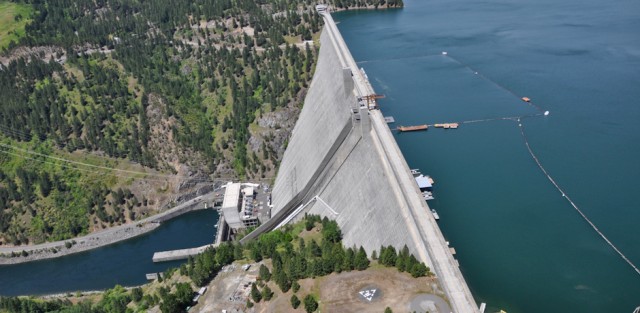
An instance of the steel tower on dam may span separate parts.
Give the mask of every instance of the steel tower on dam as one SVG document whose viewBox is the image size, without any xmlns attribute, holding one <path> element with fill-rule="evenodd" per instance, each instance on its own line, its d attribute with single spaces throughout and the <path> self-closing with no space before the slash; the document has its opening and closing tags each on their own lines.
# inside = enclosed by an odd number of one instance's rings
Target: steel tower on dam
<svg viewBox="0 0 640 313">
<path fill-rule="evenodd" d="M 272 218 L 242 240 L 251 240 L 260 234 L 300 218 L 306 213 L 322 215 L 337 221 L 343 232 L 343 243 L 347 246 L 362 245 L 369 254 L 382 246 L 392 245 L 399 249 L 406 244 L 412 253 L 429 266 L 436 275 L 455 312 L 478 312 L 478 308 L 464 279 L 419 189 L 401 152 L 373 98 L 375 92 L 363 73 L 358 68 L 326 7 L 320 4 L 317 9 L 324 19 L 325 25 L 320 38 L 320 51 L 315 73 L 299 117 L 282 160 L 272 195 Z"/>
</svg>

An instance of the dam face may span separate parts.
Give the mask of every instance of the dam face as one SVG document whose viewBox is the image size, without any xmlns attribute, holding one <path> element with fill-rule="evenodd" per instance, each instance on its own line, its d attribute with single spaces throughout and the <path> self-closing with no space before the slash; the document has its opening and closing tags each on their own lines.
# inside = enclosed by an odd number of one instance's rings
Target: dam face
<svg viewBox="0 0 640 313">
<path fill-rule="evenodd" d="M 414 255 L 427 264 L 436 275 L 455 312 L 478 312 L 477 306 L 435 221 L 414 180 L 413 176 L 379 110 L 369 108 L 369 104 L 362 98 L 375 93 L 365 76 L 357 67 L 330 14 L 322 13 L 326 24 L 320 38 L 321 47 L 315 73 L 299 117 L 282 160 L 272 194 L 272 218 L 242 240 L 250 240 L 260 234 L 302 217 L 306 213 L 322 215 L 337 221 L 343 232 L 343 243 L 347 246 L 363 246 L 369 254 L 383 246 L 391 245 L 399 249 L 406 244 Z"/>
</svg>

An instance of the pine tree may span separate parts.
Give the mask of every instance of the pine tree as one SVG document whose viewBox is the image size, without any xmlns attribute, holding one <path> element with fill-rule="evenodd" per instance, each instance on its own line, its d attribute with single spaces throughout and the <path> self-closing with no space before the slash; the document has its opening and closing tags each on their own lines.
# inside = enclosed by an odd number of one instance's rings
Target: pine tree
<svg viewBox="0 0 640 313">
<path fill-rule="evenodd" d="M 356 269 L 361 271 L 367 269 L 368 266 L 370 261 L 368 260 L 366 252 L 363 248 L 362 246 L 361 246 L 356 254 L 354 263 Z"/>
<path fill-rule="evenodd" d="M 263 264 L 261 264 L 259 269 L 259 273 L 260 279 L 266 282 L 267 282 L 270 280 L 271 276 L 271 274 L 268 268 Z"/>
<path fill-rule="evenodd" d="M 318 303 L 312 295 L 307 295 L 303 300 L 306 312 L 309 313 L 316 311 L 318 308 Z"/>
<path fill-rule="evenodd" d="M 342 270 L 345 271 L 350 271 L 354 269 L 354 264 L 355 254 L 352 248 L 348 248 L 346 251 L 345 256 L 343 262 Z"/>
<path fill-rule="evenodd" d="M 291 300 L 290 301 L 292 305 L 293 309 L 297 309 L 301 303 L 301 302 L 298 297 L 295 294 L 291 296 Z"/>
<path fill-rule="evenodd" d="M 253 302 L 257 303 L 261 301 L 262 296 L 260 292 L 258 290 L 255 283 L 252 283 L 251 290 L 250 294 L 253 301 Z"/>
<path fill-rule="evenodd" d="M 270 289 L 268 285 L 267 286 L 266 284 L 261 293 L 262 298 L 266 301 L 270 301 L 273 296 L 273 293 L 271 289 Z"/>
</svg>

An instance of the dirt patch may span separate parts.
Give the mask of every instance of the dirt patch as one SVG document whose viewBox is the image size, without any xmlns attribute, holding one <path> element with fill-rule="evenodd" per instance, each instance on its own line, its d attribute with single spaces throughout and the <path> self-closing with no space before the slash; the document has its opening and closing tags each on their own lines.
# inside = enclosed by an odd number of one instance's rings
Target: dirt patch
<svg viewBox="0 0 640 313">
<path fill-rule="evenodd" d="M 436 280 L 432 278 L 414 278 L 406 273 L 401 273 L 393 268 L 371 268 L 365 271 L 355 271 L 327 276 L 319 285 L 322 310 L 326 312 L 381 312 L 385 307 L 389 307 L 396 312 L 404 312 L 408 310 L 411 299 L 417 294 L 433 292 L 432 286 Z M 373 296 L 368 301 L 368 297 L 363 297 L 362 291 L 372 292 Z"/>
<path fill-rule="evenodd" d="M 208 286 L 208 291 L 200 298 L 199 303 L 192 308 L 189 312 L 221 312 L 225 310 L 230 313 L 233 312 L 252 312 L 246 310 L 246 304 L 251 288 L 251 283 L 255 282 L 258 276 L 259 266 L 266 261 L 259 263 L 246 263 L 251 266 L 246 271 L 243 267 L 244 263 L 237 262 L 231 265 L 225 266 Z"/>
<path fill-rule="evenodd" d="M 302 301 L 306 295 L 312 294 L 319 299 L 320 307 L 319 312 L 381 312 L 388 306 L 395 312 L 408 312 L 411 301 L 418 295 L 425 293 L 433 293 L 437 285 L 435 278 L 414 278 L 406 273 L 400 273 L 394 268 L 382 268 L 378 267 L 360 271 L 344 272 L 314 279 L 305 279 L 298 281 L 302 288 L 295 294 Z M 257 303 L 252 312 L 305 312 L 302 304 L 296 311 L 291 307 L 290 299 L 293 294 L 292 289 L 283 294 L 271 281 L 268 286 L 275 292 L 272 301 Z M 435 293 L 441 295 L 441 291 Z"/>
</svg>

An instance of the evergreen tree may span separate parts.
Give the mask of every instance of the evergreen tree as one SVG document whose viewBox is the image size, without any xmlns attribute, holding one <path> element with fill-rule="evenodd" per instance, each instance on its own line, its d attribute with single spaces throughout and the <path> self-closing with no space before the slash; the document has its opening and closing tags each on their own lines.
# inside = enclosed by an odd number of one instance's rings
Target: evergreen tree
<svg viewBox="0 0 640 313">
<path fill-rule="evenodd" d="M 342 239 L 342 235 L 340 230 L 337 224 L 338 223 L 334 221 L 330 221 L 326 220 L 326 223 L 324 220 L 323 223 L 322 236 L 323 240 L 325 240 L 334 243 L 338 242 Z"/>
<path fill-rule="evenodd" d="M 134 302 L 138 302 L 142 299 L 143 295 L 143 293 L 142 288 L 138 287 L 131 289 L 131 295 L 132 299 Z"/>
<path fill-rule="evenodd" d="M 252 298 L 253 302 L 257 303 L 261 301 L 262 297 L 261 293 L 258 290 L 255 283 L 252 283 L 250 295 L 251 295 L 251 300 Z"/>
<path fill-rule="evenodd" d="M 305 228 L 308 232 L 309 231 L 312 229 L 313 229 L 314 225 L 314 221 L 311 219 L 305 219 Z"/>
<path fill-rule="evenodd" d="M 350 271 L 354 269 L 355 253 L 353 249 L 349 247 L 346 251 L 345 256 L 343 262 L 342 270 L 345 271 Z"/>
<path fill-rule="evenodd" d="M 293 308 L 293 309 L 297 309 L 301 303 L 301 302 L 295 294 L 293 294 L 290 301 Z"/>
<path fill-rule="evenodd" d="M 366 251 L 364 250 L 362 246 L 361 246 L 356 254 L 354 264 L 356 269 L 361 271 L 367 269 L 370 263 L 367 257 Z"/>
<path fill-rule="evenodd" d="M 271 300 L 272 296 L 273 298 L 273 293 L 271 289 L 270 289 L 268 285 L 264 285 L 266 286 L 262 289 L 261 295 L 264 300 L 267 301 Z"/>
<path fill-rule="evenodd" d="M 399 271 L 404 272 L 408 270 L 410 270 L 411 269 L 406 266 L 410 262 L 409 258 L 409 254 L 410 255 L 408 247 L 404 245 L 403 249 L 399 252 L 397 257 L 395 266 Z"/>
<path fill-rule="evenodd" d="M 380 257 L 380 263 L 386 266 L 395 266 L 397 258 L 396 252 L 394 247 L 393 246 L 389 246 L 385 248 L 381 248 Z"/>
<path fill-rule="evenodd" d="M 270 280 L 271 276 L 271 274 L 268 268 L 263 264 L 261 264 L 259 270 L 259 275 L 262 281 L 268 282 Z"/>
<path fill-rule="evenodd" d="M 315 312 L 318 308 L 318 303 L 315 298 L 311 295 L 310 294 L 306 296 L 303 301 L 304 302 L 305 310 L 308 313 Z"/>
<path fill-rule="evenodd" d="M 322 251 L 320 247 L 315 240 L 311 240 L 309 244 L 309 248 L 310 254 L 311 256 L 318 257 L 322 256 Z"/>
</svg>

